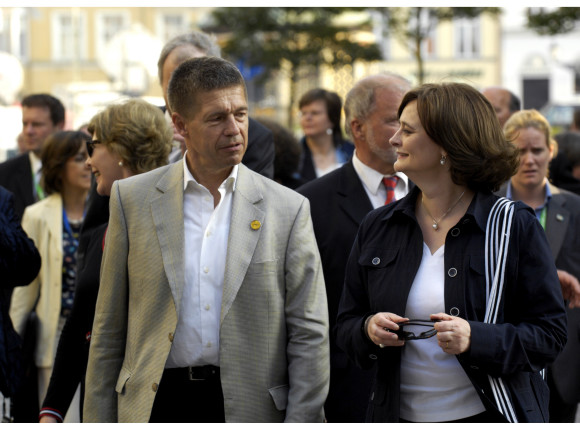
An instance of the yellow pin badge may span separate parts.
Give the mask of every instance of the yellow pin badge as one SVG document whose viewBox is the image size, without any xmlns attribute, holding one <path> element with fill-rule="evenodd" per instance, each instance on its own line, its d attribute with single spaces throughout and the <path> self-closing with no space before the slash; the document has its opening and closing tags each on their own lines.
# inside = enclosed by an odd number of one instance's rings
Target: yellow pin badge
<svg viewBox="0 0 580 430">
<path fill-rule="evenodd" d="M 261 224 L 260 221 L 256 220 L 253 220 L 250 225 L 252 230 L 257 230 L 261 228 Z"/>
</svg>

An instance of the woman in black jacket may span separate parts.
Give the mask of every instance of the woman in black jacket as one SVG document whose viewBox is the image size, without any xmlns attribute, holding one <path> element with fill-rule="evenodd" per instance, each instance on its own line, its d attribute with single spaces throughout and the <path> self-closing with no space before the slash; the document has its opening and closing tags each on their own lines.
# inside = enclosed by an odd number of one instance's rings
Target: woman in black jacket
<svg viewBox="0 0 580 430">
<path fill-rule="evenodd" d="M 486 230 L 491 209 L 500 198 L 491 194 L 516 171 L 518 154 L 516 148 L 506 140 L 491 105 L 476 89 L 464 84 L 425 84 L 406 94 L 399 108 L 400 128 L 390 141 L 397 153 L 395 170 L 404 172 L 417 186 L 403 199 L 371 212 L 361 225 L 347 265 L 345 284 L 337 321 L 337 342 L 362 367 L 376 366 L 376 376 L 370 397 L 366 420 L 374 422 L 445 422 L 548 421 L 548 390 L 540 372 L 556 358 L 566 342 L 566 321 L 564 305 L 556 270 L 545 235 L 531 210 L 523 204 L 503 201 L 500 213 L 509 215 L 498 223 L 504 230 Z"/>
</svg>

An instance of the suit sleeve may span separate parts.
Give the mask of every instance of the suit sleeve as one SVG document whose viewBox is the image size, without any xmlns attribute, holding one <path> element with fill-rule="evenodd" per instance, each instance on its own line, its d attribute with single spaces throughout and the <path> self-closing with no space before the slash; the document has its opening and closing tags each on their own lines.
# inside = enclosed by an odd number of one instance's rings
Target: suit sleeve
<svg viewBox="0 0 580 430">
<path fill-rule="evenodd" d="M 329 388 L 329 354 L 328 331 L 328 314 L 325 287 L 320 258 L 313 231 L 308 200 L 304 199 L 296 217 L 290 234 L 286 256 L 285 278 L 286 284 L 286 300 L 285 308 L 288 337 L 287 353 L 290 388 L 286 413 L 286 422 L 322 422 L 324 418 L 323 408 Z"/>
<path fill-rule="evenodd" d="M 14 210 L 14 198 L 12 194 L 3 190 L 0 194 L 0 277 L 2 281 L 1 287 L 9 288 L 21 285 L 26 285 L 33 281 L 39 272 L 41 259 L 33 241 L 28 237 L 22 228 Z"/>
<path fill-rule="evenodd" d="M 40 289 L 42 282 L 42 274 L 40 273 L 32 281 L 27 288 L 15 288 L 12 295 L 10 310 L 10 315 L 15 329 L 20 336 L 24 336 L 25 327 L 28 316 L 35 306 L 40 293 Z M 38 244 L 42 234 L 47 235 L 46 226 L 41 224 L 41 220 L 36 217 L 30 215 L 29 211 L 25 210 L 22 222 L 22 229 Z"/>
<path fill-rule="evenodd" d="M 125 352 L 128 312 L 128 289 L 127 262 L 129 245 L 126 224 L 118 182 L 114 182 L 110 200 L 110 218 L 101 268 L 101 278 L 93 325 L 86 379 L 86 389 L 83 412 L 85 422 L 118 422 L 116 385 L 121 370 Z"/>
</svg>

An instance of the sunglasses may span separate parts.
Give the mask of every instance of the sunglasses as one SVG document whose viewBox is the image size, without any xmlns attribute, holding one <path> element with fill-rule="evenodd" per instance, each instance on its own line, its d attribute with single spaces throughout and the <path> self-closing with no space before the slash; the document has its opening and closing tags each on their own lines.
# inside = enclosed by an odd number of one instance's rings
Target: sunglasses
<svg viewBox="0 0 580 430">
<path fill-rule="evenodd" d="M 400 326 L 399 330 L 390 330 L 397 335 L 400 340 L 408 341 L 412 340 L 425 339 L 430 338 L 436 335 L 437 331 L 433 328 L 430 329 L 419 334 L 416 334 L 412 332 L 407 332 L 402 329 L 406 326 L 417 326 L 434 327 L 435 323 L 441 320 L 428 320 L 412 319 L 405 322 L 396 323 Z"/>
<path fill-rule="evenodd" d="M 88 157 L 92 157 L 94 149 L 94 146 L 101 143 L 101 141 L 97 140 L 88 140 L 90 141 L 86 141 L 86 146 Z"/>
</svg>

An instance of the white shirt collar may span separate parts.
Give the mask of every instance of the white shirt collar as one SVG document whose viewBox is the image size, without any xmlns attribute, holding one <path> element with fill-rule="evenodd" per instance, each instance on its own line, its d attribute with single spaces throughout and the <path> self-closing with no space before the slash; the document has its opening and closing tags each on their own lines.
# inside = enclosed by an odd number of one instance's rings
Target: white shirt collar
<svg viewBox="0 0 580 430">
<path fill-rule="evenodd" d="M 186 160 L 187 150 L 182 158 L 184 173 L 184 180 L 183 189 L 186 190 L 189 182 L 193 183 L 197 186 L 202 186 L 196 180 L 188 169 Z M 229 175 L 220 186 L 221 187 L 228 186 L 226 185 L 231 184 L 232 192 L 235 191 L 236 184 L 239 167 L 239 165 L 235 165 Z"/>
<path fill-rule="evenodd" d="M 384 175 L 368 166 L 359 159 L 355 149 L 352 159 L 354 168 L 360 179 L 367 188 L 373 195 L 377 195 L 383 179 Z M 408 189 L 408 177 L 404 174 L 400 172 L 396 172 L 391 176 L 396 176 L 405 183 L 404 189 Z"/>
</svg>

